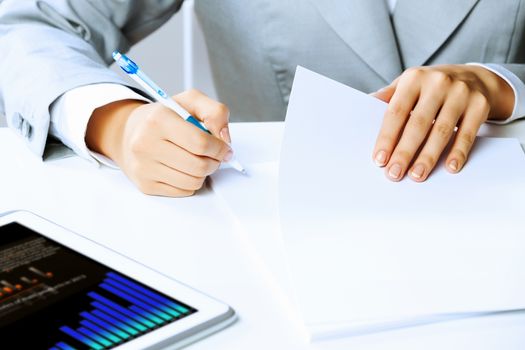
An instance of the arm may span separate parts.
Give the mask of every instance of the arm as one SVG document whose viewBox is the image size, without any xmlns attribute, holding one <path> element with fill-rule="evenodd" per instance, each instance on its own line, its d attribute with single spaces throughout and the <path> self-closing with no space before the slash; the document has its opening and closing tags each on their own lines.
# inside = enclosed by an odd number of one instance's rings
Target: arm
<svg viewBox="0 0 525 350">
<path fill-rule="evenodd" d="M 59 97 L 85 86 L 105 83 L 126 85 L 122 78 L 107 68 L 113 50 L 127 51 L 129 46 L 163 24 L 180 6 L 183 1 L 175 1 L 161 8 L 146 1 L 66 1 L 6 0 L 0 4 L 0 52 L 8 54 L 0 54 L 0 111 L 5 113 L 9 127 L 20 131 L 35 154 L 42 156 L 50 125 L 50 109 Z M 183 105 L 204 121 L 215 137 L 202 132 L 156 104 L 145 104 L 120 98 L 102 106 L 90 105 L 96 109 L 83 122 L 87 129 L 85 135 L 89 148 L 113 159 L 139 188 L 149 194 L 176 196 L 189 195 L 202 186 L 205 176 L 217 169 L 221 160 L 228 159 L 231 149 L 224 140 L 228 141 L 227 132 L 228 110 L 222 105 L 197 92 L 192 91 L 179 97 Z M 56 113 L 54 131 L 59 135 L 66 116 Z M 73 139 L 69 134 L 62 139 Z"/>
<path fill-rule="evenodd" d="M 0 112 L 6 116 L 8 126 L 22 133 L 29 146 L 37 155 L 42 156 L 46 142 L 50 120 L 49 110 L 51 103 L 67 91 L 80 86 L 99 83 L 127 84 L 124 80 L 107 68 L 111 58 L 111 52 L 115 49 L 126 51 L 131 45 L 161 25 L 168 17 L 161 11 L 153 15 L 142 15 L 147 2 L 115 1 L 75 1 L 57 0 L 47 1 L 25 0 L 6 0 L 0 3 L 0 83 Z M 172 6 L 180 6 L 181 0 Z M 171 14 L 177 9 L 173 7 Z"/>
</svg>

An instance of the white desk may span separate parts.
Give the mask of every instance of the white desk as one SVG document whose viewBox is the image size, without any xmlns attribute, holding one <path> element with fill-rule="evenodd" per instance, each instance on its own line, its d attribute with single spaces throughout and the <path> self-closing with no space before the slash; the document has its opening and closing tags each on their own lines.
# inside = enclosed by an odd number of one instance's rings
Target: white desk
<svg viewBox="0 0 525 350">
<path fill-rule="evenodd" d="M 308 344 L 296 324 L 285 297 L 273 285 L 263 263 L 246 239 L 250 232 L 241 232 L 209 189 L 202 190 L 194 197 L 183 199 L 149 197 L 139 193 L 121 173 L 105 168 L 97 169 L 87 162 L 75 157 L 42 163 L 33 157 L 18 138 L 4 128 L 0 133 L 0 212 L 20 208 L 30 210 L 114 249 L 149 266 L 222 300 L 231 305 L 239 315 L 239 321 L 229 328 L 191 346 L 192 349 L 306 349 L 340 350 L 353 349 L 377 350 L 382 349 L 525 349 L 525 313 L 511 314 L 441 323 L 350 338 Z M 235 125 L 231 128 L 234 140 L 241 138 L 251 139 L 256 147 L 265 147 L 266 141 L 275 138 L 282 128 L 280 122 L 267 124 Z M 523 134 L 522 143 L 525 138 L 525 122 L 511 127 L 498 127 L 491 131 L 482 132 L 503 135 Z M 269 157 L 280 148 L 274 141 L 268 148 Z"/>
</svg>

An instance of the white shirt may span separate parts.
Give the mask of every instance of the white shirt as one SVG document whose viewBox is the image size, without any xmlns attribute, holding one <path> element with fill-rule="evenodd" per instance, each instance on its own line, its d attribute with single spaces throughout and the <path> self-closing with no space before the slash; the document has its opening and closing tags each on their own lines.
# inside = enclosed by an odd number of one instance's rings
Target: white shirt
<svg viewBox="0 0 525 350">
<path fill-rule="evenodd" d="M 80 156 L 91 161 L 96 164 L 102 163 L 111 167 L 116 167 L 112 161 L 101 155 L 88 149 L 85 138 L 88 122 L 95 109 L 116 101 L 130 99 L 148 101 L 147 99 L 127 87 L 116 84 L 102 83 L 75 88 L 65 93 L 53 103 L 50 110 L 51 118 L 50 134 L 56 137 Z M 525 116 L 525 83 L 512 72 L 497 64 L 468 63 L 483 67 L 498 75 L 512 87 L 515 97 L 515 103 L 511 116 L 503 121 L 490 121 L 496 124 L 505 124 Z M 397 0 L 385 0 L 390 12 L 393 13 Z"/>
</svg>

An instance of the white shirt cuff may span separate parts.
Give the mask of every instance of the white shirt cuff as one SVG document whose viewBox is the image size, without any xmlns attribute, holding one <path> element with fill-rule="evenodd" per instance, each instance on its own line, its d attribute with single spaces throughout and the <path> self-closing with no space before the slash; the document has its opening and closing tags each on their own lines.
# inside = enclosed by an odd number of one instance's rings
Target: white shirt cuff
<svg viewBox="0 0 525 350">
<path fill-rule="evenodd" d="M 474 65 L 482 67 L 494 73 L 500 77 L 504 80 L 510 85 L 513 90 L 515 99 L 513 111 L 511 115 L 507 119 L 500 121 L 492 120 L 486 121 L 493 124 L 507 124 L 515 120 L 525 117 L 525 83 L 518 77 L 512 72 L 502 66 L 498 64 L 489 63 L 485 64 L 477 63 L 467 63 L 470 65 Z"/>
<path fill-rule="evenodd" d="M 118 168 L 115 163 L 108 158 L 101 155 L 88 149 L 85 141 L 85 137 L 88 123 L 95 109 L 116 101 L 129 99 L 138 100 L 149 102 L 149 100 L 125 86 L 111 83 L 96 84 L 83 86 L 68 91 L 58 98 L 52 105 L 50 111 L 51 121 L 50 130 L 50 134 L 56 137 L 65 145 L 72 149 L 75 153 L 97 165 L 101 163 L 112 168 Z"/>
</svg>

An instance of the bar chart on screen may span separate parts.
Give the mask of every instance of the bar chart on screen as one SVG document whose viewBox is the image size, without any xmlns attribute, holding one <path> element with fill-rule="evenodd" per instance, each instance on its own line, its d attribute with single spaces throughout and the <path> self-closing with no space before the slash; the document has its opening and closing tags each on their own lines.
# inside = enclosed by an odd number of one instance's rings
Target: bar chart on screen
<svg viewBox="0 0 525 350">
<path fill-rule="evenodd" d="M 110 349 L 131 341 L 141 336 L 198 312 L 195 308 L 170 297 L 88 258 L 60 244 L 14 224 L 2 227 L 6 233 L 0 236 L 0 337 L 5 344 L 18 344 L 21 349 L 79 349 Z M 29 331 L 31 332 L 31 337 L 19 337 Z"/>
<path fill-rule="evenodd" d="M 174 301 L 156 292 L 114 272 L 108 272 L 105 279 L 98 286 L 97 290 L 91 291 L 86 294 L 89 299 L 90 310 L 78 312 L 79 319 L 76 324 L 64 325 L 58 329 L 65 334 L 63 340 L 56 343 L 51 349 L 76 349 L 81 344 L 85 347 L 98 350 L 111 348 L 135 337 L 149 332 L 161 326 L 171 323 L 195 312 L 191 307 Z"/>
</svg>

